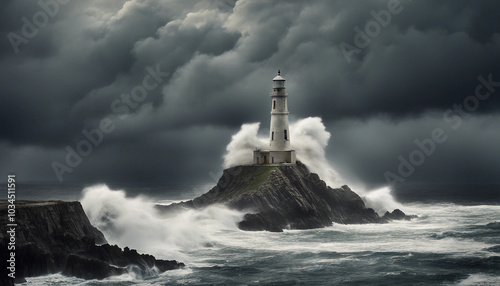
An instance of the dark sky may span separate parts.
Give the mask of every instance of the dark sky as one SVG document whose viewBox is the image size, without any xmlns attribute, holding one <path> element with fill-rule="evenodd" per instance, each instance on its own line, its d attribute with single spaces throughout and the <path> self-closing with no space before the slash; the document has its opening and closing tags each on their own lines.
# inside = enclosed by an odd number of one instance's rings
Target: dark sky
<svg viewBox="0 0 500 286">
<path fill-rule="evenodd" d="M 19 180 L 58 182 L 53 166 L 55 161 L 65 182 L 106 182 L 116 184 L 191 184 L 214 183 L 213 175 L 221 171 L 226 146 L 243 123 L 260 122 L 264 128 L 269 121 L 271 81 L 279 68 L 287 80 L 291 120 L 313 116 L 321 117 L 331 136 L 325 155 L 339 174 L 373 187 L 385 185 L 388 171 L 408 183 L 500 184 L 500 2 L 496 1 L 333 1 L 170 1 L 150 0 L 82 1 L 42 0 L 46 8 L 31 0 L 3 0 L 0 7 L 0 175 L 15 172 Z M 109 124 L 99 144 L 88 150 L 83 133 L 98 128 L 100 124 Z M 415 140 L 428 143 L 435 132 L 445 140 L 422 157 Z M 66 161 L 68 147 L 90 153 L 71 168 Z M 413 153 L 414 169 L 408 177 L 397 170 L 402 158 L 411 161 Z"/>
</svg>

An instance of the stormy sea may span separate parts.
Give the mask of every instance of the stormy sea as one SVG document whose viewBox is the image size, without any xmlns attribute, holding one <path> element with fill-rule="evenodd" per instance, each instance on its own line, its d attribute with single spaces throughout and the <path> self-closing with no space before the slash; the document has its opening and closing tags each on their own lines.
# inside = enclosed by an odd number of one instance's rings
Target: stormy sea
<svg viewBox="0 0 500 286">
<path fill-rule="evenodd" d="M 102 280 L 84 280 L 57 274 L 32 278 L 22 285 L 261 285 L 500 285 L 500 204 L 498 200 L 499 186 L 472 186 L 478 190 L 476 200 L 465 199 L 447 200 L 445 194 L 451 190 L 456 194 L 471 186 L 445 186 L 434 185 L 406 186 L 392 191 L 404 197 L 398 204 L 404 212 L 420 216 L 410 221 L 395 221 L 385 224 L 347 225 L 334 224 L 326 228 L 310 230 L 286 230 L 282 233 L 240 231 L 236 226 L 243 214 L 218 205 L 197 211 L 191 210 L 165 217 L 158 214 L 153 206 L 192 198 L 202 193 L 204 186 L 182 186 L 137 188 L 131 187 L 120 188 L 103 185 L 86 186 L 26 184 L 19 187 L 20 199 L 47 199 L 80 200 L 92 224 L 102 231 L 109 243 L 135 248 L 140 252 L 152 254 L 161 259 L 175 259 L 188 265 L 184 269 L 168 271 L 156 277 L 144 279 L 129 274 Z M 381 201 L 387 201 L 388 192 L 379 192 Z M 374 195 L 366 200 L 375 201 Z"/>
</svg>

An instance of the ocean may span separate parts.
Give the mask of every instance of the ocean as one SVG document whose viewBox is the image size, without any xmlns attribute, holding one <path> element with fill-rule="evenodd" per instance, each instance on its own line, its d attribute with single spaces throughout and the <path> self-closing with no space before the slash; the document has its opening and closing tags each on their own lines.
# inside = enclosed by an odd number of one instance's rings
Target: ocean
<svg viewBox="0 0 500 286">
<path fill-rule="evenodd" d="M 82 194 L 81 186 L 50 187 L 34 184 L 18 189 L 22 199 L 47 199 L 80 200 L 91 222 L 103 232 L 110 243 L 135 248 L 140 252 L 149 253 L 161 259 L 175 259 L 183 262 L 188 266 L 184 269 L 169 271 L 152 278 L 143 278 L 132 275 L 124 275 L 100 281 L 94 280 L 87 281 L 57 274 L 31 278 L 24 285 L 247 285 L 500 285 L 500 204 L 488 202 L 447 202 L 442 199 L 434 201 L 412 198 L 402 203 L 401 208 L 406 214 L 415 214 L 420 217 L 411 221 L 397 221 L 386 224 L 344 225 L 335 224 L 326 228 L 310 230 L 286 230 L 282 233 L 240 231 L 236 226 L 243 214 L 218 205 L 199 211 L 188 211 L 168 217 L 158 214 L 152 205 L 159 202 L 166 204 L 171 202 L 194 197 L 202 188 L 190 188 L 190 192 L 179 190 L 167 190 L 163 187 L 151 187 L 149 191 L 131 188 L 126 191 L 112 190 L 104 185 L 88 187 Z M 429 192 L 421 191 L 431 197 Z"/>
</svg>

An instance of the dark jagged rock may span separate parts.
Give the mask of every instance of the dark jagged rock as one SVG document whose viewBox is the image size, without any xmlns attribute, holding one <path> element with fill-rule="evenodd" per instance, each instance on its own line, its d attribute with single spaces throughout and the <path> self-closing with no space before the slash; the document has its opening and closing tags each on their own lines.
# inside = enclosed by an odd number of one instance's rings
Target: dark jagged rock
<svg viewBox="0 0 500 286">
<path fill-rule="evenodd" d="M 52 201 L 38 202 L 16 201 L 16 222 L 18 226 L 16 230 L 16 282 L 23 282 L 25 277 L 37 276 L 56 273 L 65 267 L 67 255 L 84 249 L 86 245 L 106 242 L 102 233 L 91 225 L 79 202 L 66 202 Z M 0 203 L 0 245 L 1 251 L 7 253 L 7 238 L 6 234 L 7 220 L 7 207 L 5 202 Z"/>
<path fill-rule="evenodd" d="M 78 253 L 81 258 L 96 259 L 109 265 L 112 265 L 119 269 L 124 269 L 128 268 L 128 271 L 121 272 L 114 269 L 110 269 L 118 274 L 122 274 L 128 272 L 134 272 L 135 276 L 142 278 L 153 276 L 165 271 L 184 267 L 184 264 L 173 260 L 157 260 L 154 256 L 146 254 L 139 254 L 136 250 L 125 247 L 123 250 L 116 245 L 105 244 L 100 246 L 94 245 L 89 245 L 85 250 Z M 66 267 L 65 271 L 62 273 L 86 279 L 103 279 L 98 275 L 89 278 L 87 277 L 80 276 L 78 269 L 75 269 Z M 112 275 L 117 275 L 112 272 L 111 271 Z M 71 272 L 75 270 L 78 272 Z"/>
<path fill-rule="evenodd" d="M 184 267 L 184 263 L 179 263 L 173 260 L 169 261 L 163 260 L 157 260 L 154 256 L 146 254 L 139 254 L 136 250 L 125 247 L 123 250 L 116 245 L 103 244 L 105 245 L 88 245 L 86 249 L 74 255 L 69 256 L 63 274 L 85 279 L 103 279 L 110 276 L 133 272 L 136 277 L 143 278 L 154 276 L 165 271 Z"/>
<path fill-rule="evenodd" d="M 405 213 L 398 209 L 395 209 L 392 213 L 388 211 L 386 212 L 382 218 L 382 219 L 386 221 L 397 220 L 410 220 L 417 217 L 416 215 L 406 215 Z"/>
<path fill-rule="evenodd" d="M 71 254 L 67 259 L 66 267 L 63 272 L 64 275 L 73 276 L 84 279 L 103 279 L 110 276 L 124 274 L 128 272 L 126 268 L 120 268 L 110 265 L 104 261 L 92 258 L 87 258 Z"/>
<path fill-rule="evenodd" d="M 16 201 L 16 245 L 16 277 L 15 282 L 24 282 L 26 277 L 38 276 L 61 272 L 65 274 L 87 279 L 100 279 L 110 276 L 125 273 L 132 270 L 137 274 L 145 277 L 156 271 L 162 272 L 166 270 L 178 268 L 184 265 L 175 261 L 167 261 L 157 260 L 151 255 L 138 254 L 135 250 L 126 249 L 122 250 L 117 246 L 97 245 L 95 244 L 107 243 L 102 233 L 91 225 L 79 202 L 45 201 Z M 7 203 L 3 200 L 0 204 L 0 249 L 1 257 L 8 257 L 9 253 L 7 246 L 9 237 L 7 235 Z M 4 274 L 0 280 L 0 285 L 14 285 Z M 2 259 L 0 266 L 5 269 L 6 260 Z"/>
<path fill-rule="evenodd" d="M 346 224 L 381 223 L 390 218 L 382 219 L 372 208 L 366 208 L 362 199 L 347 186 L 334 189 L 327 186 L 325 182 L 321 180 L 317 174 L 310 173 L 304 164 L 297 161 L 297 165 L 286 165 L 268 166 L 258 165 L 233 167 L 225 170 L 217 185 L 207 193 L 192 200 L 168 206 L 157 206 L 165 212 L 174 211 L 180 208 L 199 208 L 214 204 L 224 204 L 232 208 L 247 212 L 243 219 L 239 224 L 239 228 L 245 230 L 257 230 L 280 231 L 286 228 L 295 229 L 305 229 L 318 228 L 332 225 L 332 222 Z"/>
</svg>

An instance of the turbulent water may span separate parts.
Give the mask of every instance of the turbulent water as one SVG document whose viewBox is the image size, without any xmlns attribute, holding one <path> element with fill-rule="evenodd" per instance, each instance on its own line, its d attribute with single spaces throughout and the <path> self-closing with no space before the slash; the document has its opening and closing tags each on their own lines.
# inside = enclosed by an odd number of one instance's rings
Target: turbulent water
<svg viewBox="0 0 500 286">
<path fill-rule="evenodd" d="M 417 214 L 419 218 L 411 221 L 393 222 L 388 224 L 346 225 L 335 224 L 327 228 L 311 230 L 289 230 L 282 233 L 258 232 L 245 232 L 237 229 L 236 224 L 242 214 L 217 205 L 200 211 L 190 211 L 167 217 L 157 214 L 152 206 L 156 202 L 144 197 L 127 197 L 125 192 L 109 190 L 106 186 L 95 186 L 85 190 L 81 202 L 92 223 L 102 231 L 110 243 L 131 247 L 163 259 L 177 259 L 187 264 L 185 269 L 168 271 L 157 277 L 143 280 L 127 275 L 100 281 L 86 281 L 57 274 L 28 279 L 27 285 L 361 285 L 500 285 L 500 205 L 475 205 L 469 206 L 447 203 L 423 204 L 405 204 L 401 207 L 406 213 Z"/>
</svg>

